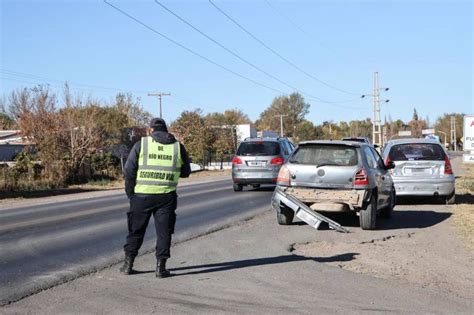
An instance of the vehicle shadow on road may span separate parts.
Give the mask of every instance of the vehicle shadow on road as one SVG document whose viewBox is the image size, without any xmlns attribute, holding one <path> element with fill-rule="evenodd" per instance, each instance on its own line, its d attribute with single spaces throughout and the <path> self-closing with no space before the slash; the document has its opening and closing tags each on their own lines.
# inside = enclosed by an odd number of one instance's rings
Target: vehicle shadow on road
<svg viewBox="0 0 474 315">
<path fill-rule="evenodd" d="M 250 259 L 231 261 L 219 263 L 188 266 L 168 269 L 175 274 L 172 275 L 176 276 L 201 274 L 238 269 L 252 267 L 268 265 L 282 264 L 301 261 L 313 261 L 322 263 L 335 262 L 344 262 L 353 260 L 360 253 L 346 253 L 329 257 L 308 257 L 297 255 L 285 255 L 281 256 Z M 181 273 L 177 273 L 175 272 L 185 271 Z"/>
<path fill-rule="evenodd" d="M 473 195 L 469 193 L 465 193 L 463 194 L 456 194 L 456 204 L 474 204 L 474 195 Z"/>
<path fill-rule="evenodd" d="M 380 230 L 406 229 L 415 228 L 427 228 L 438 224 L 444 221 L 450 217 L 453 213 L 445 212 L 428 211 L 410 210 L 395 210 L 391 219 L 380 219 L 377 224 L 377 229 Z"/>
<path fill-rule="evenodd" d="M 428 210 L 423 211 L 421 210 L 395 210 L 391 219 L 377 218 L 377 230 L 392 230 L 399 229 L 422 228 L 427 228 L 438 224 L 449 218 L 453 214 L 448 212 L 439 212 Z M 322 213 L 327 217 L 337 222 L 343 226 L 350 227 L 359 227 L 360 225 L 358 217 L 350 213 Z M 328 230 L 329 226 L 323 222 L 319 228 L 321 230 Z M 293 223 L 296 225 L 306 225 L 306 223 L 301 221 Z"/>
</svg>

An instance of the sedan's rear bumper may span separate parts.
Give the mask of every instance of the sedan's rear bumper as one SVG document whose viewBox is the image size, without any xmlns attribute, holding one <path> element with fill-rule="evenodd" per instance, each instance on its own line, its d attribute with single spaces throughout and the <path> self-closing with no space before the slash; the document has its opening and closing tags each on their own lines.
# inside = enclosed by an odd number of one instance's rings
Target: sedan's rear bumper
<svg viewBox="0 0 474 315">
<path fill-rule="evenodd" d="M 455 183 L 454 178 L 446 180 L 406 180 L 393 178 L 393 180 L 397 196 L 451 196 L 455 189 Z"/>
</svg>

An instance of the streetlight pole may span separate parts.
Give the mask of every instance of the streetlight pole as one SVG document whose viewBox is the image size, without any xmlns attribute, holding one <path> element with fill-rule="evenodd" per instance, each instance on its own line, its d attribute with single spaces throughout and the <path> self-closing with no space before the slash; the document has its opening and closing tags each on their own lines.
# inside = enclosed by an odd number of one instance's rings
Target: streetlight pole
<svg viewBox="0 0 474 315">
<path fill-rule="evenodd" d="M 273 117 L 280 117 L 280 136 L 282 137 L 284 136 L 283 129 L 283 117 L 289 116 L 287 115 L 276 115 Z"/>
<path fill-rule="evenodd" d="M 447 134 L 445 132 L 438 130 L 435 131 L 438 132 L 444 135 L 444 145 L 446 149 L 447 146 Z"/>
</svg>

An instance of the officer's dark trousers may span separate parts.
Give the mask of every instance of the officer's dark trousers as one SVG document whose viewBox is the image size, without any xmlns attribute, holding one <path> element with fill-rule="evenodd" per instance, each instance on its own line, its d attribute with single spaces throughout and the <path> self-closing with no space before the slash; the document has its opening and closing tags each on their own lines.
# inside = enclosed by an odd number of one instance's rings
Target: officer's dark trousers
<svg viewBox="0 0 474 315">
<path fill-rule="evenodd" d="M 128 229 L 128 234 L 124 248 L 126 256 L 132 257 L 136 257 L 139 249 L 142 245 L 145 234 L 151 215 L 154 215 L 154 220 L 157 238 L 156 243 L 156 259 L 166 259 L 170 257 L 171 236 L 174 232 L 174 228 L 176 220 L 177 196 L 176 192 L 169 193 L 154 195 L 143 195 L 138 194 L 130 199 L 130 209 L 127 213 Z"/>
</svg>

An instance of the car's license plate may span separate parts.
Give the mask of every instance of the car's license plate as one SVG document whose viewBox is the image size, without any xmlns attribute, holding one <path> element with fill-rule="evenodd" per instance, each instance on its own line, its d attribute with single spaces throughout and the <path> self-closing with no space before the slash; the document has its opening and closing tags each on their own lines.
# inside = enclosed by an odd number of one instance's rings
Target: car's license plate
<svg viewBox="0 0 474 315">
<path fill-rule="evenodd" d="M 260 161 L 251 161 L 247 163 L 249 164 L 247 165 L 252 166 L 265 166 L 265 163 Z"/>
<path fill-rule="evenodd" d="M 430 169 L 424 168 L 408 168 L 410 169 L 406 169 L 406 173 L 409 174 L 417 175 L 430 174 Z"/>
</svg>

